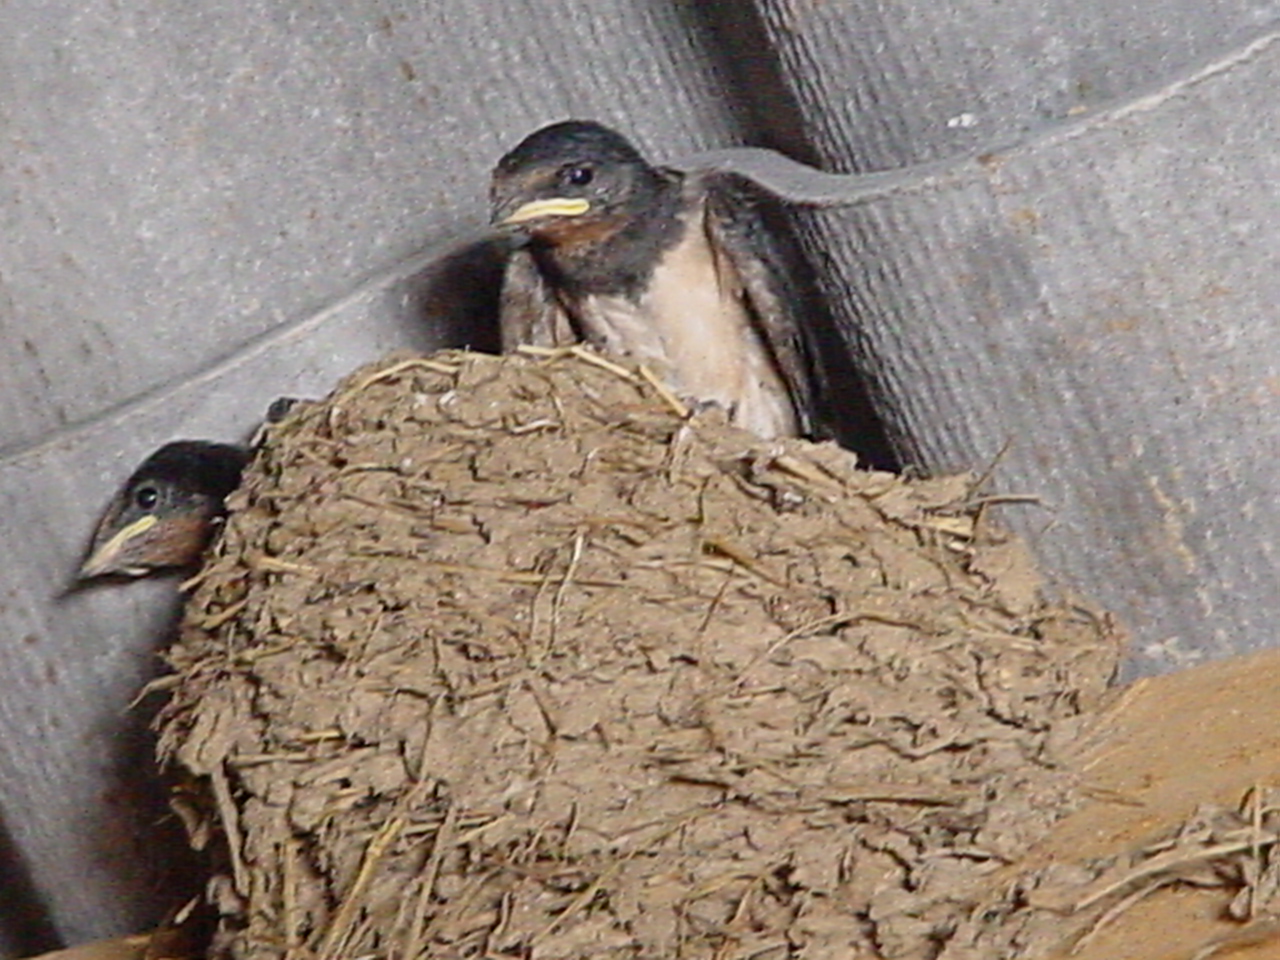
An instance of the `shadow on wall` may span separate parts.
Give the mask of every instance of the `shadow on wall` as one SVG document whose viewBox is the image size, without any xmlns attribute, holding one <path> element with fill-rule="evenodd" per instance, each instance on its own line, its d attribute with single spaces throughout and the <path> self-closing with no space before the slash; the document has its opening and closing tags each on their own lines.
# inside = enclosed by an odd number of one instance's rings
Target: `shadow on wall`
<svg viewBox="0 0 1280 960">
<path fill-rule="evenodd" d="M 159 697 L 150 697 L 130 710 L 118 734 L 117 746 L 104 799 L 107 803 L 120 805 L 123 816 L 111 821 L 124 824 L 130 836 L 100 838 L 102 856 L 116 863 L 121 845 L 132 845 L 136 853 L 124 862 L 131 865 L 150 864 L 148 903 L 154 905 L 153 921 L 158 924 L 168 919 L 185 904 L 201 894 L 209 872 L 206 853 L 192 850 L 180 820 L 170 807 L 171 778 L 158 769 L 152 721 L 162 704 Z M 158 647 L 166 645 L 176 633 L 177 621 L 175 616 L 172 628 L 165 632 Z"/>
<path fill-rule="evenodd" d="M 500 337 L 497 320 L 507 246 L 501 238 L 486 237 L 456 247 L 428 264 L 421 270 L 405 278 L 400 284 L 410 315 L 418 320 L 420 327 L 438 335 L 439 342 L 447 346 L 488 353 L 499 353 Z"/>
<path fill-rule="evenodd" d="M 63 945 L 47 912 L 42 905 L 25 860 L 18 851 L 4 823 L 0 820 L 0 929 L 3 933 L 0 948 L 17 956 L 30 956 L 61 948 Z"/>
<path fill-rule="evenodd" d="M 819 291 L 816 271 L 800 249 L 793 222 L 786 210 L 772 203 L 763 207 L 766 225 L 777 238 L 783 261 L 790 274 L 791 285 L 801 302 L 797 311 L 808 328 L 818 386 L 817 417 L 822 438 L 829 438 L 855 453 L 862 467 L 900 473 L 901 461 L 877 412 L 867 382 L 837 327 L 835 317 Z"/>
<path fill-rule="evenodd" d="M 133 704 L 121 717 L 113 718 L 107 739 L 113 746 L 102 788 L 101 802 L 112 811 L 100 821 L 108 826 L 103 835 L 95 838 L 96 858 L 111 871 L 128 870 L 130 875 L 121 878 L 121 888 L 141 887 L 145 901 L 144 916 L 151 926 L 161 924 L 202 891 L 209 872 L 205 854 L 192 850 L 181 822 L 169 804 L 174 783 L 158 766 L 153 722 L 165 699 L 159 696 L 148 696 Z M 159 655 L 177 634 L 183 608 L 178 590 L 181 573 L 164 574 L 173 581 L 174 593 L 170 614 L 162 619 L 152 644 L 151 669 L 144 682 L 167 672 Z M 74 588 L 88 590 L 129 589 L 130 580 L 106 579 Z M 138 865 L 146 865 L 144 884 L 137 884 Z"/>
<path fill-rule="evenodd" d="M 725 87 L 737 94 L 733 107 L 745 142 L 777 151 L 797 161 L 811 165 L 819 164 L 819 155 L 809 139 L 801 109 L 793 95 L 777 52 L 755 4 L 703 3 L 676 6 L 690 36 L 698 39 L 703 56 L 715 63 L 730 81 Z M 856 453 L 863 467 L 898 472 L 902 462 L 876 409 L 868 378 L 837 326 L 835 316 L 821 296 L 815 267 L 800 249 L 794 219 L 777 204 L 763 204 L 762 209 L 771 232 L 777 237 L 783 258 L 791 274 L 790 283 L 802 301 L 798 311 L 808 324 L 820 388 L 817 414 L 827 436 Z"/>
</svg>

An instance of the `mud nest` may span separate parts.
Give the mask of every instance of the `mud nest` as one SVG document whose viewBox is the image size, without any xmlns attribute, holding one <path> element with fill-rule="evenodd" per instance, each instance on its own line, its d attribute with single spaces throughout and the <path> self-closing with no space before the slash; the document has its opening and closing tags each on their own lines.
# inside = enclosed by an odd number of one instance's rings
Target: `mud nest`
<svg viewBox="0 0 1280 960">
<path fill-rule="evenodd" d="M 188 604 L 161 718 L 161 757 L 194 779 L 210 802 L 185 811 L 193 842 L 223 851 L 224 872 L 210 886 L 221 915 L 215 957 L 558 957 L 809 958 L 970 956 L 989 877 L 1068 808 L 1073 780 L 1055 764 L 1055 748 L 1101 694 L 1116 662 L 1114 637 L 1085 609 L 1046 601 L 1021 547 L 984 523 L 968 477 L 916 482 L 857 469 L 851 453 L 802 441 L 762 442 L 727 425 L 715 410 L 690 417 L 641 374 L 581 353 L 498 358 L 449 352 L 359 370 L 325 401 L 301 406 L 267 436 Z"/>
</svg>

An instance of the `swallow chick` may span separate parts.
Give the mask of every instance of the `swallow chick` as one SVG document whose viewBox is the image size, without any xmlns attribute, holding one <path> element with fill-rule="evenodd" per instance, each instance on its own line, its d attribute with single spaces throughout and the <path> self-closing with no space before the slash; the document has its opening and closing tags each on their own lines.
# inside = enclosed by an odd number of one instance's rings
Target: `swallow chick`
<svg viewBox="0 0 1280 960">
<path fill-rule="evenodd" d="M 498 161 L 491 182 L 491 224 L 517 238 L 504 280 L 500 321 L 504 352 L 524 344 L 553 347 L 584 341 L 608 353 L 644 364 L 679 396 L 724 407 L 733 423 L 766 438 L 807 434 L 811 429 L 812 385 L 805 344 L 785 290 L 785 280 L 758 215 L 752 209 L 747 181 L 728 173 L 687 173 L 650 165 L 625 137 L 595 122 L 569 120 L 536 131 Z"/>
<path fill-rule="evenodd" d="M 243 471 L 257 449 L 266 442 L 271 428 L 308 401 L 282 396 L 271 403 L 264 419 L 246 446 L 202 440 L 180 440 L 167 443 L 148 456 L 115 495 L 95 529 L 88 555 L 77 576 L 79 582 L 104 576 L 140 577 L 156 570 L 193 566 L 198 562 L 225 510 L 225 499 L 240 485 Z"/>
<path fill-rule="evenodd" d="M 195 565 L 209 541 L 218 518 L 225 514 L 224 499 L 239 486 L 242 473 L 252 454 L 247 447 L 197 440 L 180 440 L 166 444 L 150 455 L 131 475 L 109 505 L 95 531 L 88 557 L 78 573 L 81 580 L 110 575 L 136 577 L 161 569 Z"/>
</svg>

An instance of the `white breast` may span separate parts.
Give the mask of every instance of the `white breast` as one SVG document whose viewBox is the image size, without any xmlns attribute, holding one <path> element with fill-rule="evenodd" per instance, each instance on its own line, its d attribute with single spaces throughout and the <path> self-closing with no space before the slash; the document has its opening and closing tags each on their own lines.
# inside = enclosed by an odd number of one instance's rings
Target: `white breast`
<svg viewBox="0 0 1280 960">
<path fill-rule="evenodd" d="M 581 304 L 581 322 L 590 339 L 606 352 L 643 363 L 684 399 L 715 402 L 727 410 L 733 423 L 766 438 L 797 434 L 797 423 L 787 388 L 750 320 L 739 277 L 724 257 L 716 257 L 705 229 L 701 206 L 686 216 L 687 227 L 683 241 L 667 252 L 655 270 L 649 288 L 638 304 L 620 296 L 591 296 Z"/>
</svg>

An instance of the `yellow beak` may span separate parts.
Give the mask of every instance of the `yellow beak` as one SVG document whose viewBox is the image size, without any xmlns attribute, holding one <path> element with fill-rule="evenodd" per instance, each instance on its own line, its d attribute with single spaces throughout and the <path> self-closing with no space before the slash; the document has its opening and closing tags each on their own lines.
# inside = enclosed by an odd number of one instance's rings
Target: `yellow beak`
<svg viewBox="0 0 1280 960">
<path fill-rule="evenodd" d="M 87 579 L 106 573 L 121 573 L 136 575 L 132 569 L 118 567 L 119 558 L 128 543 L 136 537 L 146 533 L 158 523 L 158 519 L 153 515 L 145 515 L 119 531 L 94 551 L 81 567 L 80 578 Z"/>
<path fill-rule="evenodd" d="M 531 201 L 521 206 L 500 222 L 499 226 L 509 226 L 544 217 L 568 217 L 581 215 L 590 209 L 590 204 L 586 199 L 557 197 Z"/>
</svg>

